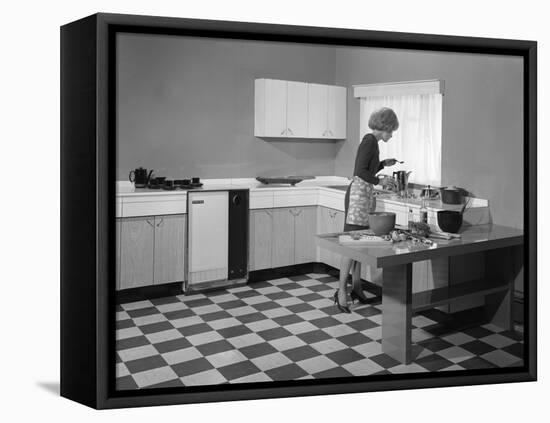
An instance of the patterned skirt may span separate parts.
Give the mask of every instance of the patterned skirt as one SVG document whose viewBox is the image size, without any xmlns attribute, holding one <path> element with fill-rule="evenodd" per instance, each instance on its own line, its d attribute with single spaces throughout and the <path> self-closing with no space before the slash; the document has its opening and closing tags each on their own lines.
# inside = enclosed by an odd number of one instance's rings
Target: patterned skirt
<svg viewBox="0 0 550 423">
<path fill-rule="evenodd" d="M 346 193 L 345 205 L 346 207 L 346 216 L 344 228 L 344 231 L 364 229 L 369 227 L 368 218 L 368 214 L 375 211 L 376 205 L 376 198 L 374 195 L 374 188 L 372 184 L 366 182 L 356 175 L 354 177 Z"/>
</svg>

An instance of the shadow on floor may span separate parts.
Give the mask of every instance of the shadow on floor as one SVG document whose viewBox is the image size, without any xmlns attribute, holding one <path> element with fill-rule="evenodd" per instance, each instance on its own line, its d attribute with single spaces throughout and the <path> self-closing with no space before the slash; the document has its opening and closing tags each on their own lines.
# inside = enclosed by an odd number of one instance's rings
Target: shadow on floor
<svg viewBox="0 0 550 423">
<path fill-rule="evenodd" d="M 37 382 L 37 386 L 57 396 L 61 395 L 60 394 L 60 383 L 57 381 L 53 382 Z"/>
</svg>

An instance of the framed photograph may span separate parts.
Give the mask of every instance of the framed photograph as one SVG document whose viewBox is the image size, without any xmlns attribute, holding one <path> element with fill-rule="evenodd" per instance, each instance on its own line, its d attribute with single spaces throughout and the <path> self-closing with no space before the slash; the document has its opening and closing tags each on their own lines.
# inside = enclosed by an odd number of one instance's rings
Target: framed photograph
<svg viewBox="0 0 550 423">
<path fill-rule="evenodd" d="M 537 380 L 536 333 L 536 42 L 99 13 L 61 26 L 61 395 L 96 409 L 528 381 Z"/>
</svg>

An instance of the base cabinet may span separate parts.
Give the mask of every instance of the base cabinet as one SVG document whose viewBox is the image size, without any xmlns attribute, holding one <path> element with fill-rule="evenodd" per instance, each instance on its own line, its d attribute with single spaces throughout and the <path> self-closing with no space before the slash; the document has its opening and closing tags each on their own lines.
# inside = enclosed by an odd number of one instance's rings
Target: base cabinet
<svg viewBox="0 0 550 423">
<path fill-rule="evenodd" d="M 273 211 L 269 209 L 260 209 L 256 210 L 250 210 L 249 217 L 250 226 L 249 235 L 249 271 L 271 268 L 272 266 L 273 225 Z"/>
<path fill-rule="evenodd" d="M 322 234 L 340 232 L 343 230 L 344 222 L 344 212 L 320 206 L 318 209 L 318 228 L 317 233 Z M 317 247 L 318 261 L 326 264 L 338 269 L 340 266 L 341 255 L 329 251 L 323 248 Z"/>
<path fill-rule="evenodd" d="M 186 224 L 186 215 L 167 215 L 165 216 L 154 216 L 123 218 L 117 220 L 117 277 L 116 286 L 117 290 L 127 289 L 158 284 L 183 281 L 185 277 L 185 261 L 184 263 Z"/>
<path fill-rule="evenodd" d="M 294 264 L 308 263 L 316 261 L 316 250 L 314 238 L 317 232 L 317 207 L 302 207 L 289 210 L 294 217 Z"/>
<path fill-rule="evenodd" d="M 272 266 L 273 268 L 286 266 L 294 264 L 295 246 L 295 239 L 294 216 L 292 212 L 295 208 L 279 208 L 277 209 L 273 209 L 273 227 L 272 250 Z"/>
</svg>

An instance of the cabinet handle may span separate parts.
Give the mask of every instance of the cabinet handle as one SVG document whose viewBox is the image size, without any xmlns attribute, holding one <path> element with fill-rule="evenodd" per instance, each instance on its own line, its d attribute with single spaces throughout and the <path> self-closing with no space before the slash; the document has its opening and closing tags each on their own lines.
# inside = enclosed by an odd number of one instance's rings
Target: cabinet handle
<svg viewBox="0 0 550 423">
<path fill-rule="evenodd" d="M 272 213 L 271 210 L 264 210 L 266 214 L 267 213 L 270 217 L 272 217 Z"/>
<path fill-rule="evenodd" d="M 332 219 L 333 218 L 336 216 L 336 212 L 334 211 L 329 211 L 329 215 Z"/>
<path fill-rule="evenodd" d="M 154 227 L 154 224 L 148 219 L 146 219 L 146 222 L 152 227 Z"/>
<path fill-rule="evenodd" d="M 294 135 L 292 130 L 289 128 L 286 129 L 290 132 L 290 135 Z"/>
<path fill-rule="evenodd" d="M 286 131 L 286 129 L 284 129 L 281 133 L 281 135 L 284 135 Z"/>
<path fill-rule="evenodd" d="M 328 130 L 327 129 L 323 132 L 322 136 L 327 136 Z"/>
<path fill-rule="evenodd" d="M 161 218 L 159 222 L 156 226 L 158 227 L 163 224 L 163 218 Z"/>
<path fill-rule="evenodd" d="M 297 216 L 301 214 L 302 210 L 303 209 L 296 209 L 296 213 L 295 216 Z"/>
</svg>

